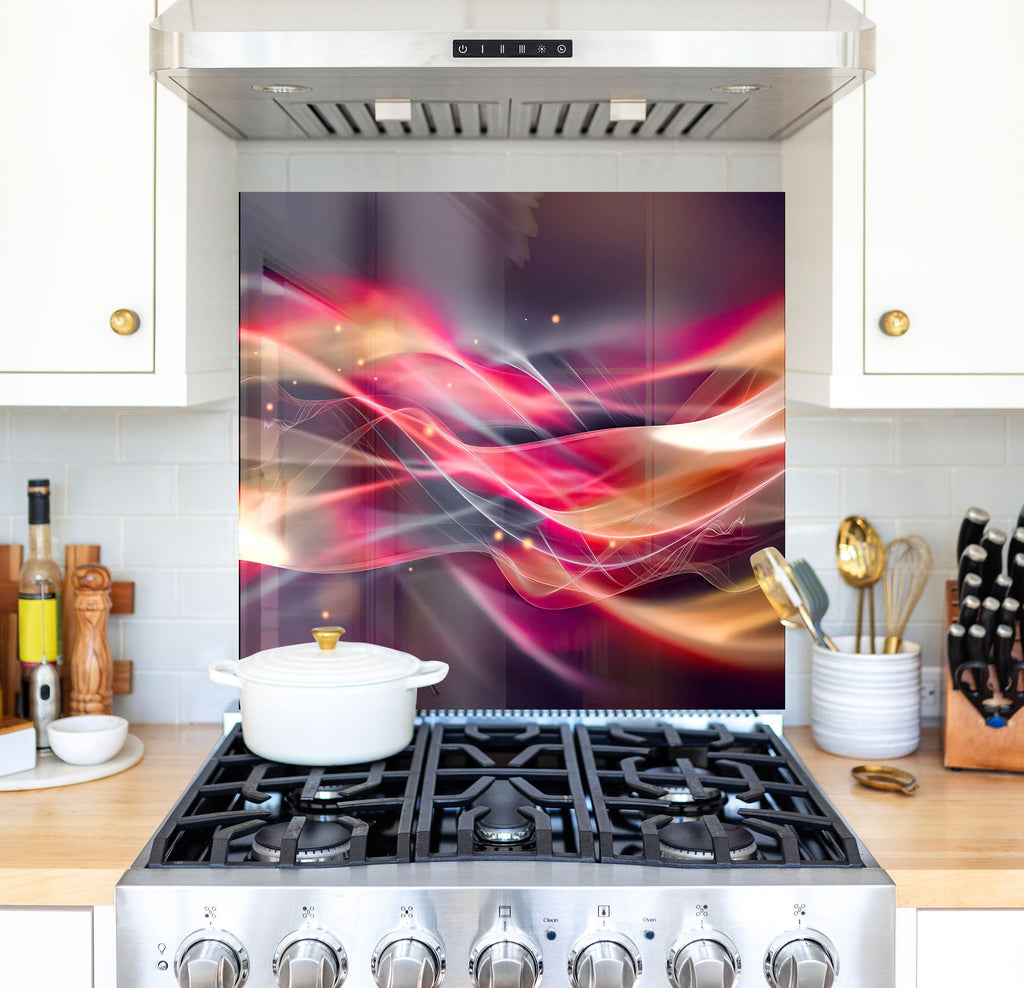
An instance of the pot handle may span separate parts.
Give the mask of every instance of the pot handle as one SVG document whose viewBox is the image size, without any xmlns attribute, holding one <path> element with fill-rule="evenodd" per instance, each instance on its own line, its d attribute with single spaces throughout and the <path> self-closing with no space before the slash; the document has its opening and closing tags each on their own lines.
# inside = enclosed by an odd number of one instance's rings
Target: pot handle
<svg viewBox="0 0 1024 988">
<path fill-rule="evenodd" d="M 406 681 L 406 687 L 412 689 L 436 684 L 445 678 L 449 670 L 448 664 L 440 661 L 427 661 L 422 663 L 419 672 L 409 677 Z"/>
<path fill-rule="evenodd" d="M 224 660 L 211 664 L 208 668 L 208 675 L 211 680 L 221 684 L 240 688 L 242 680 L 239 678 L 234 670 L 237 669 L 238 662 L 234 660 Z"/>
</svg>

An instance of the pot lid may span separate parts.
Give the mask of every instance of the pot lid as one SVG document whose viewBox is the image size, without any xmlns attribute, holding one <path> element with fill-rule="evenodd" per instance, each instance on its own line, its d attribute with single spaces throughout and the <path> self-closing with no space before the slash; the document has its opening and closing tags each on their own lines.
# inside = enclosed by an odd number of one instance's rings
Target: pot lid
<svg viewBox="0 0 1024 988">
<path fill-rule="evenodd" d="M 403 679 L 417 672 L 423 662 L 410 654 L 375 644 L 358 642 L 339 642 L 338 637 L 345 632 L 341 627 L 313 628 L 314 642 L 279 647 L 255 653 L 239 662 L 238 675 L 245 680 L 269 684 L 308 687 L 359 686 L 392 682 Z"/>
</svg>

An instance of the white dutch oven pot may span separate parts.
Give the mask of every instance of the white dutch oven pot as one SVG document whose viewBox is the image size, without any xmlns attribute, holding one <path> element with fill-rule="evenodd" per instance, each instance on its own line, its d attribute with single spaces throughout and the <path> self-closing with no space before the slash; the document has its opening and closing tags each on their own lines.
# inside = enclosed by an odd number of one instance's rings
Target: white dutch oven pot
<svg viewBox="0 0 1024 988">
<path fill-rule="evenodd" d="M 239 688 L 243 738 L 253 752 L 270 760 L 304 766 L 353 764 L 386 757 L 403 749 L 412 738 L 417 688 L 438 683 L 447 676 L 448 664 L 438 661 L 426 662 L 401 651 L 367 643 L 337 642 L 344 628 L 313 628 L 314 642 L 265 650 L 238 661 L 220 661 L 208 667 L 209 677 L 215 682 Z"/>
</svg>

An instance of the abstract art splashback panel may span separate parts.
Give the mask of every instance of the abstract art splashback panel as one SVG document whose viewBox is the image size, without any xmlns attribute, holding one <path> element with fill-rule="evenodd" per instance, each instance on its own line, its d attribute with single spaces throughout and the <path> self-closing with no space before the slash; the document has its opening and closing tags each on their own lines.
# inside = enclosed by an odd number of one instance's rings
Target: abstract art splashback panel
<svg viewBox="0 0 1024 988">
<path fill-rule="evenodd" d="M 419 704 L 441 708 L 536 709 L 780 709 L 784 704 L 784 634 L 751 575 L 749 556 L 760 547 L 784 544 L 784 208 L 782 193 L 437 193 L 246 193 L 241 196 L 240 435 L 241 653 L 307 640 L 314 624 L 341 623 L 349 640 L 375 642 L 451 664 L 449 677 Z"/>
</svg>

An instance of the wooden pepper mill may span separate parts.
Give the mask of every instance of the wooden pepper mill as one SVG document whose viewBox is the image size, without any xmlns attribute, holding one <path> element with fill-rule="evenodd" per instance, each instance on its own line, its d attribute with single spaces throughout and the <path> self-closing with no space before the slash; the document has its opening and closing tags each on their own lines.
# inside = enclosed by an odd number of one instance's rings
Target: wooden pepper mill
<svg viewBox="0 0 1024 988">
<path fill-rule="evenodd" d="M 87 563 L 75 567 L 72 576 L 72 585 L 75 591 L 76 633 L 70 661 L 70 681 L 69 710 L 71 715 L 88 714 L 110 714 L 112 710 L 112 690 L 113 666 L 107 635 L 107 616 L 111 607 L 111 574 L 105 566 L 95 563 Z"/>
</svg>

